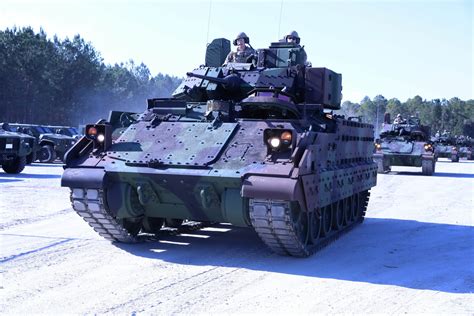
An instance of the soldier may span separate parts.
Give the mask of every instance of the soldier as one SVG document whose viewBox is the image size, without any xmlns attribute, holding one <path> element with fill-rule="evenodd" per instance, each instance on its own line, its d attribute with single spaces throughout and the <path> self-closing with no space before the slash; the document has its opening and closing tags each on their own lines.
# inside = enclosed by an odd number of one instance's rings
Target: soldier
<svg viewBox="0 0 474 316">
<path fill-rule="evenodd" d="M 397 115 L 395 119 L 394 118 L 393 124 L 401 124 L 405 121 L 404 120 L 400 113 L 398 114 Z"/>
<path fill-rule="evenodd" d="M 233 43 L 237 48 L 236 52 L 230 52 L 225 60 L 224 65 L 231 62 L 243 63 L 247 62 L 249 57 L 255 54 L 255 50 L 250 46 L 249 42 L 249 38 L 244 32 L 240 32 L 234 40 Z"/>
<path fill-rule="evenodd" d="M 307 55 L 304 49 L 300 44 L 300 38 L 297 32 L 293 30 L 289 34 L 284 37 L 284 40 L 288 43 L 293 43 L 295 46 L 296 47 L 300 48 L 303 62 L 306 66 L 307 60 Z"/>
</svg>

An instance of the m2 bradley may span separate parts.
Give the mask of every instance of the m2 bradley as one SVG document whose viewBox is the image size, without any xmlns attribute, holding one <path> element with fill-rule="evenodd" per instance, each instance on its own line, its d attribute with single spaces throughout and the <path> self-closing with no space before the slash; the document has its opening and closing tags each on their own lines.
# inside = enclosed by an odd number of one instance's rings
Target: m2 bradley
<svg viewBox="0 0 474 316">
<path fill-rule="evenodd" d="M 109 119 L 86 126 L 86 134 L 66 155 L 62 186 L 71 187 L 71 199 L 74 210 L 102 236 L 111 241 L 134 242 L 149 233 L 159 234 L 165 219 L 186 220 L 206 222 L 227 222 L 237 226 L 252 227 L 267 246 L 278 254 L 302 257 L 308 256 L 364 220 L 370 190 L 376 183 L 376 166 L 372 159 L 374 126 L 331 114 L 331 110 L 339 109 L 341 98 L 341 75 L 325 68 L 311 68 L 300 62 L 299 49 L 287 43 L 274 43 L 267 49 L 260 50 L 252 62 L 221 65 L 230 48 L 227 39 L 216 39 L 207 47 L 206 65 L 191 71 L 170 98 L 149 99 L 147 110 L 140 114 L 112 112 Z M 112 137 L 115 129 L 122 129 L 118 137 Z"/>
<path fill-rule="evenodd" d="M 459 162 L 460 153 L 459 152 L 459 146 L 456 137 L 452 136 L 449 132 L 443 132 L 443 135 L 438 135 L 434 137 L 434 142 L 436 150 L 435 151 L 437 157 L 446 158 L 450 159 L 453 162 Z"/>
<path fill-rule="evenodd" d="M 32 162 L 34 155 L 34 151 L 36 147 L 36 141 L 34 137 L 25 134 L 14 132 L 10 129 L 8 123 L 0 123 L 0 164 L 6 173 L 16 174 L 22 172 L 26 165 Z"/>
<path fill-rule="evenodd" d="M 405 166 L 422 167 L 422 173 L 425 175 L 432 175 L 435 171 L 436 158 L 434 152 L 434 144 L 429 140 L 430 131 L 429 127 L 420 124 L 420 119 L 416 117 L 412 116 L 405 120 L 395 120 L 393 125 L 390 121 L 390 115 L 386 113 L 384 119 L 384 124 L 380 135 L 380 139 L 376 139 L 375 146 L 374 160 L 377 164 L 377 169 L 378 173 L 384 173 L 390 171 L 392 166 Z"/>
<path fill-rule="evenodd" d="M 465 158 L 468 160 L 474 160 L 474 141 L 471 137 L 462 135 L 457 138 L 456 143 L 459 148 L 458 153 L 459 151 L 459 157 L 461 158 Z"/>
</svg>

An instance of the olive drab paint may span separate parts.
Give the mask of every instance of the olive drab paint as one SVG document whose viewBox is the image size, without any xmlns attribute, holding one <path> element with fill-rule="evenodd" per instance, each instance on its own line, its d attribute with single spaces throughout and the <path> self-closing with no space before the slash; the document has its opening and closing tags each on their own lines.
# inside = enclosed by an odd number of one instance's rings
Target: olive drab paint
<svg viewBox="0 0 474 316">
<path fill-rule="evenodd" d="M 31 164 L 34 160 L 35 149 L 37 145 L 36 139 L 29 135 L 13 131 L 11 127 L 8 123 L 0 123 L 0 164 L 6 173 L 16 174 L 22 172 L 27 164 Z"/>
</svg>

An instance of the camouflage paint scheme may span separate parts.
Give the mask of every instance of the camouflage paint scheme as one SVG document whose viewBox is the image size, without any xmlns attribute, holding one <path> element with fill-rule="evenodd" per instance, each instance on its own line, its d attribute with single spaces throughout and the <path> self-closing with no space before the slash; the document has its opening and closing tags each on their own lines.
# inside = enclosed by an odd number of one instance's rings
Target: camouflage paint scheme
<svg viewBox="0 0 474 316">
<path fill-rule="evenodd" d="M 455 137 L 448 134 L 437 137 L 434 138 L 435 149 L 435 153 L 437 157 L 445 158 L 449 158 L 453 162 L 458 162 L 460 157 L 459 152 L 459 148 Z"/>
<path fill-rule="evenodd" d="M 473 150 L 474 146 L 474 141 L 471 137 L 462 135 L 457 138 L 456 143 L 459 149 L 458 148 L 458 153 L 460 158 L 465 158 L 468 160 L 474 160 L 474 154 Z"/>
<path fill-rule="evenodd" d="M 11 128 L 15 130 L 35 137 L 39 146 L 36 152 L 36 156 L 40 162 L 53 162 L 58 158 L 62 161 L 66 152 L 78 141 L 73 137 L 55 133 L 53 130 L 46 126 L 30 124 L 26 124 L 10 123 Z"/>
<path fill-rule="evenodd" d="M 374 160 L 377 164 L 379 173 L 384 173 L 390 171 L 390 166 L 405 166 L 422 167 L 422 173 L 426 175 L 432 175 L 435 170 L 435 166 L 436 158 L 434 152 L 434 147 L 432 143 L 429 139 L 429 128 L 420 124 L 420 120 L 415 117 L 411 117 L 406 121 L 401 124 L 390 124 L 389 116 L 382 128 L 380 135 L 380 139 L 376 140 L 375 147 Z"/>
<path fill-rule="evenodd" d="M 28 135 L 10 131 L 7 125 L 0 123 L 0 147 L 0 164 L 5 172 L 14 174 L 19 173 L 23 170 L 27 163 L 31 163 L 32 156 L 36 145 L 36 141 L 34 137 Z"/>
<path fill-rule="evenodd" d="M 298 51 L 279 43 L 272 43 L 270 48 L 259 51 L 257 65 L 232 63 L 220 68 L 221 61 L 193 70 L 175 91 L 171 99 L 148 99 L 148 109 L 140 114 L 112 112 L 108 120 L 86 126 L 86 134 L 66 155 L 62 186 L 70 187 L 73 208 L 102 236 L 112 241 L 135 242 L 139 233 L 159 233 L 164 219 L 177 219 L 210 222 L 227 222 L 238 226 L 253 227 L 262 240 L 275 252 L 283 255 L 308 256 L 363 220 L 369 196 L 369 189 L 376 184 L 376 166 L 372 160 L 374 126 L 334 115 L 323 109 L 339 109 L 341 94 L 341 75 L 324 68 L 310 68 L 298 63 Z"/>
</svg>

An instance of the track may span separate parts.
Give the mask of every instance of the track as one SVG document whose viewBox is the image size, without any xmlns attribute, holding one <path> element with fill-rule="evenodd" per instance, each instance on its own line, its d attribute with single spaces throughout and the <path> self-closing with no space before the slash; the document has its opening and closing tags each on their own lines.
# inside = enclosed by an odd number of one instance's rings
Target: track
<svg viewBox="0 0 474 316">
<path fill-rule="evenodd" d="M 322 225 L 321 221 L 323 217 L 321 213 L 311 212 L 308 214 L 299 214 L 305 217 L 303 220 L 294 218 L 297 216 L 293 210 L 294 206 L 289 201 L 263 200 L 254 199 L 250 200 L 249 212 L 253 227 L 263 242 L 276 253 L 283 255 L 289 255 L 299 257 L 306 257 L 312 255 L 355 227 L 355 226 L 363 221 L 366 212 L 369 196 L 368 191 L 361 195 L 362 202 L 357 204 L 361 208 L 356 211 L 358 215 L 347 222 L 339 229 L 332 229 L 326 234 L 321 233 L 321 227 L 316 225 L 311 225 L 313 216 L 318 216 L 319 225 Z M 335 213 L 338 202 L 332 210 Z M 332 220 L 333 222 L 336 214 L 332 214 Z"/>
</svg>

